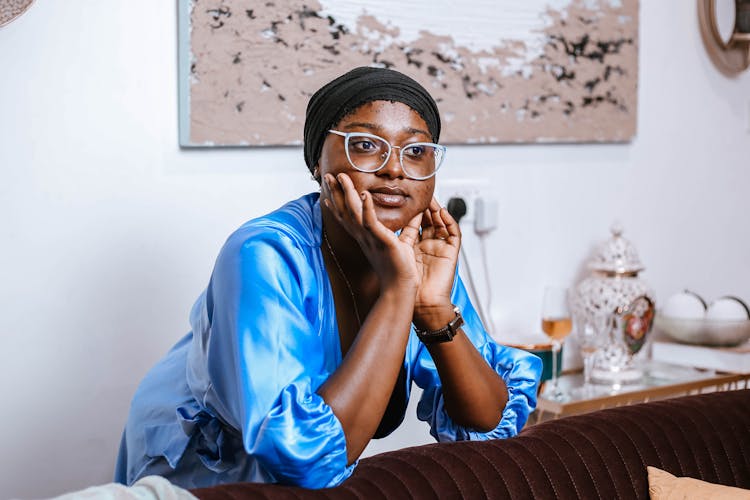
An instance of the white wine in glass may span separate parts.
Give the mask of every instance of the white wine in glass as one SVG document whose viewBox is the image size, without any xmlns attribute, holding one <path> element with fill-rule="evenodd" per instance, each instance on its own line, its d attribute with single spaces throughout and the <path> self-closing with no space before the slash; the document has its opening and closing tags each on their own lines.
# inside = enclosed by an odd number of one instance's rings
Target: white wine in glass
<svg viewBox="0 0 750 500">
<path fill-rule="evenodd" d="M 542 308 L 542 329 L 547 336 L 552 340 L 552 375 L 550 387 L 544 394 L 550 399 L 559 400 L 564 396 L 560 390 L 558 384 L 558 366 L 557 368 L 558 356 L 562 343 L 572 329 L 572 320 L 568 304 L 568 292 L 567 288 L 557 287 L 545 287 Z"/>
<path fill-rule="evenodd" d="M 542 318 L 542 328 L 546 335 L 552 339 L 561 342 L 565 339 L 572 329 L 572 320 L 568 316 L 563 318 Z"/>
</svg>

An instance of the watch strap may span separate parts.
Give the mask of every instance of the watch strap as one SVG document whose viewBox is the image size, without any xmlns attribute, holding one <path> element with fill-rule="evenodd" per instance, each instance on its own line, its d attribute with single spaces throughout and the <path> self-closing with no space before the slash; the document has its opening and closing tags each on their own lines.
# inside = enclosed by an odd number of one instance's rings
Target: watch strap
<svg viewBox="0 0 750 500">
<path fill-rule="evenodd" d="M 457 334 L 460 327 L 465 323 L 458 306 L 454 306 L 455 317 L 445 326 L 437 330 L 430 331 L 418 329 L 415 325 L 415 331 L 421 342 L 427 345 L 452 341 L 453 337 Z"/>
</svg>

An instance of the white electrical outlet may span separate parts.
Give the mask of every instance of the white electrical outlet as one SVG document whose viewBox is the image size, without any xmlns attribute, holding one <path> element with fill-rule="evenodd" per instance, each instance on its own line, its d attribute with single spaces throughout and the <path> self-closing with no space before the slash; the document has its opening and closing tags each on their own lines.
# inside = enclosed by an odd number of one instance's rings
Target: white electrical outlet
<svg viewBox="0 0 750 500">
<path fill-rule="evenodd" d="M 438 181 L 436 188 L 436 197 L 442 206 L 446 206 L 448 202 L 451 198 L 462 198 L 466 204 L 467 213 L 461 220 L 462 227 L 469 227 L 475 219 L 476 201 L 482 194 L 483 188 L 488 185 L 487 179 L 444 179 Z"/>
<path fill-rule="evenodd" d="M 498 204 L 496 200 L 486 198 L 482 196 L 477 199 L 474 206 L 475 208 L 474 231 L 480 235 L 484 235 L 496 229 L 498 222 Z"/>
</svg>

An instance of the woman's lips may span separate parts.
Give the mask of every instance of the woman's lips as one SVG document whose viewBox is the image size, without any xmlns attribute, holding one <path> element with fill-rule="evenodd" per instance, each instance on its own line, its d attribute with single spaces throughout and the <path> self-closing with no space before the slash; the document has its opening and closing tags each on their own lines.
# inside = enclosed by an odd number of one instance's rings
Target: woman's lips
<svg viewBox="0 0 750 500">
<path fill-rule="evenodd" d="M 397 208 L 403 206 L 406 202 L 407 196 L 405 192 L 397 188 L 378 188 L 370 190 L 374 203 L 380 206 L 391 208 Z"/>
</svg>

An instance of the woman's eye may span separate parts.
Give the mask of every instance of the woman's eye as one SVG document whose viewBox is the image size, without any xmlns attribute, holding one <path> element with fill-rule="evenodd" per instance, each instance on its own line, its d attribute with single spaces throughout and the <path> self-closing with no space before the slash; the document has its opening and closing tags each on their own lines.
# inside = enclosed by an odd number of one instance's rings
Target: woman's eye
<svg viewBox="0 0 750 500">
<path fill-rule="evenodd" d="M 378 149 L 375 143 L 372 141 L 364 139 L 353 141 L 350 142 L 350 146 L 353 150 L 357 152 L 368 153 L 374 152 Z"/>
<path fill-rule="evenodd" d="M 411 157 L 416 158 L 418 158 L 424 156 L 426 152 L 426 148 L 422 146 L 411 146 L 407 148 L 406 147 L 405 153 Z"/>
</svg>

